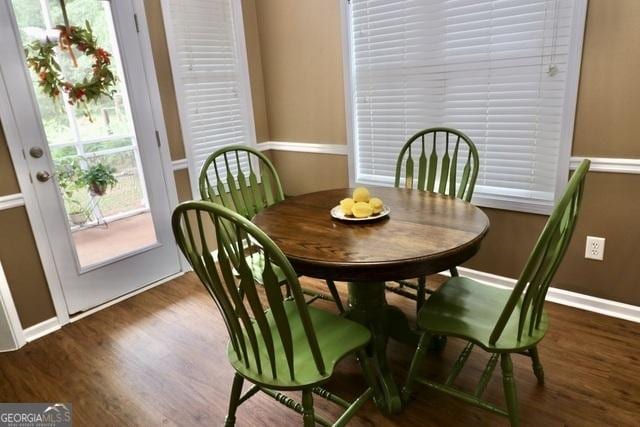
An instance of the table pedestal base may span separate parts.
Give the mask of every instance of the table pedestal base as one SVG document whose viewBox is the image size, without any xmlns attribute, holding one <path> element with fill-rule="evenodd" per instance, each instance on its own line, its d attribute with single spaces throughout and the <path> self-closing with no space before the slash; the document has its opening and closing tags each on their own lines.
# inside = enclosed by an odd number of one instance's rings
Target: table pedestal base
<svg viewBox="0 0 640 427">
<path fill-rule="evenodd" d="M 372 340 L 367 352 L 375 361 L 378 379 L 378 395 L 376 399 L 376 403 L 380 409 L 390 414 L 397 413 L 402 410 L 402 402 L 398 387 L 389 368 L 386 352 L 387 345 L 389 338 L 411 345 L 415 348 L 419 338 L 419 334 L 412 330 L 405 315 L 397 308 L 388 304 L 385 295 L 385 282 L 348 282 L 349 306 L 347 313 L 347 317 L 368 327 L 372 333 Z"/>
</svg>

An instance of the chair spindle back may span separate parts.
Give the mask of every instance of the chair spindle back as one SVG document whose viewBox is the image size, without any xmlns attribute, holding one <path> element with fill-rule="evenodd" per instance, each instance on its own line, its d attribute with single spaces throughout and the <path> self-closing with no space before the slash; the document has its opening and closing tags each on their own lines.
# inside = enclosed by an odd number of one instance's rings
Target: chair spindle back
<svg viewBox="0 0 640 427">
<path fill-rule="evenodd" d="M 400 187 L 403 176 L 405 188 L 417 188 L 418 190 L 435 192 L 459 198 L 468 202 L 472 197 L 479 169 L 479 158 L 477 150 L 470 138 L 458 130 L 442 127 L 436 127 L 423 130 L 416 133 L 407 141 L 401 150 L 396 163 L 395 186 Z M 418 159 L 418 174 L 415 180 L 415 164 L 412 153 L 412 147 L 420 143 L 420 153 Z M 444 144 L 444 151 L 439 154 L 438 145 Z M 462 163 L 461 177 L 458 177 L 458 166 Z M 463 151 L 467 151 L 465 160 L 460 156 L 464 155 Z M 462 151 L 462 144 L 466 145 L 467 149 Z M 441 160 L 438 155 L 442 154 Z M 439 137 L 444 139 L 439 141 Z"/>
<path fill-rule="evenodd" d="M 518 303 L 522 304 L 518 321 L 518 341 L 525 332 L 531 336 L 535 329 L 539 327 L 543 312 L 543 307 L 549 286 L 564 256 L 570 242 L 574 230 L 578 215 L 584 187 L 584 181 L 590 165 L 590 160 L 586 159 L 581 163 L 571 178 L 562 197 L 554 209 L 545 226 L 491 334 L 490 343 L 494 344 L 499 339 L 515 308 Z"/>
<path fill-rule="evenodd" d="M 280 180 L 273 165 L 266 156 L 256 149 L 247 146 L 235 145 L 217 150 L 207 158 L 201 169 L 199 177 L 199 187 L 202 200 L 212 201 L 218 203 L 239 213 L 249 219 L 269 206 L 283 200 L 284 196 Z M 242 169 L 242 163 L 248 164 L 248 171 Z M 254 171 L 257 166 L 258 172 Z"/>
<path fill-rule="evenodd" d="M 256 226 L 239 214 L 218 204 L 203 201 L 181 203 L 174 211 L 172 217 L 173 231 L 179 247 L 197 275 L 215 301 L 224 320 L 234 352 L 247 369 L 253 369 L 261 375 L 271 375 L 274 379 L 288 376 L 294 381 L 294 355 L 292 330 L 304 330 L 318 373 L 325 374 L 325 367 L 315 333 L 296 273 L 285 256 L 272 240 Z M 258 243 L 265 256 L 262 277 L 267 303 L 263 304 L 259 296 L 252 270 L 245 258 L 243 243 L 250 238 Z M 291 325 L 285 312 L 283 295 L 272 264 L 277 265 L 283 272 L 291 291 L 291 297 L 295 303 L 302 325 Z M 276 349 L 286 358 L 288 372 L 278 372 Z M 272 334 L 266 312 L 269 308 L 278 334 Z M 218 252 L 217 263 L 211 252 L 217 245 Z M 238 273 L 239 279 L 234 278 L 234 269 Z"/>
</svg>

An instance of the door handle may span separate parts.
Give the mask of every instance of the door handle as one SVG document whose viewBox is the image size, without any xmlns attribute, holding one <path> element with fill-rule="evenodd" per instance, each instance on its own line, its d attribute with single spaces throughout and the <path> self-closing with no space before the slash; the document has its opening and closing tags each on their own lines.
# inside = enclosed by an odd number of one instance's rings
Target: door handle
<svg viewBox="0 0 640 427">
<path fill-rule="evenodd" d="M 36 179 L 41 182 L 47 182 L 51 177 L 50 173 L 46 171 L 38 171 L 36 174 Z"/>
</svg>

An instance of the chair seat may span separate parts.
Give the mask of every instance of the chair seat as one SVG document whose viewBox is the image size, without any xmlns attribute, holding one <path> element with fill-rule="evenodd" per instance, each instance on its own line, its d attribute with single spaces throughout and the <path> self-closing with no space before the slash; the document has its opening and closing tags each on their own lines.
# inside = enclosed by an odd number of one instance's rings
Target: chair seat
<svg viewBox="0 0 640 427">
<path fill-rule="evenodd" d="M 529 327 L 528 320 L 525 325 L 521 339 L 517 340 L 518 322 L 521 310 L 521 300 L 517 305 L 497 342 L 493 344 L 489 344 L 489 338 L 504 307 L 511 294 L 511 290 L 498 288 L 485 285 L 468 278 L 460 277 L 453 277 L 432 294 L 423 306 L 418 315 L 418 325 L 420 329 L 435 335 L 455 336 L 473 342 L 491 352 L 519 351 L 534 346 L 542 339 L 548 328 L 548 320 L 547 313 L 543 311 L 539 327 L 534 329 L 532 335 L 528 335 Z"/>
<path fill-rule="evenodd" d="M 337 363 L 345 356 L 365 346 L 371 340 L 371 333 L 366 327 L 347 319 L 307 305 L 307 307 L 317 338 L 326 370 L 325 374 L 320 374 L 317 369 L 294 301 L 284 301 L 284 308 L 291 329 L 294 361 L 294 381 L 290 376 L 285 354 L 280 340 L 275 340 L 276 379 L 272 375 L 267 350 L 258 328 L 254 328 L 256 332 L 262 367 L 262 374 L 258 373 L 254 359 L 250 358 L 250 367 L 246 367 L 243 361 L 239 360 L 231 344 L 227 348 L 228 357 L 232 365 L 238 373 L 252 382 L 270 388 L 283 390 L 292 389 L 297 389 L 321 383 L 329 379 Z M 271 312 L 267 310 L 266 315 L 273 336 L 278 336 L 277 328 Z M 245 342 L 249 345 L 249 341 L 245 331 Z"/>
</svg>

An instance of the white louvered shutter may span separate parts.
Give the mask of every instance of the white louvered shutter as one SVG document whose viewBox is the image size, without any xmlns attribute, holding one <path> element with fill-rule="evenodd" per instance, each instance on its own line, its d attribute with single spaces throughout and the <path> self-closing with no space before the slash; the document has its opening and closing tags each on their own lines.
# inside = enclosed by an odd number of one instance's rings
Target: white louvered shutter
<svg viewBox="0 0 640 427">
<path fill-rule="evenodd" d="M 480 170 L 474 194 L 474 202 L 491 206 L 519 205 L 533 211 L 547 211 L 555 199 L 559 172 L 561 153 L 561 145 L 571 143 L 563 138 L 563 123 L 573 123 L 564 119 L 566 103 L 576 105 L 567 84 L 577 84 L 577 77 L 568 83 L 567 75 L 577 76 L 569 57 L 573 45 L 582 41 L 582 33 L 575 37 L 575 27 L 582 26 L 574 14 L 584 10 L 575 4 L 585 0 L 351 0 L 351 38 L 356 182 L 392 184 L 397 155 L 408 138 L 421 129 L 440 126 L 451 127 L 465 132 L 477 146 L 480 158 Z"/>
<path fill-rule="evenodd" d="M 182 130 L 195 198 L 198 194 L 197 178 L 203 163 L 210 154 L 222 147 L 235 144 L 252 144 L 255 137 L 252 131 L 252 114 L 247 95 L 249 85 L 246 79 L 246 59 L 241 55 L 246 46 L 239 46 L 235 31 L 243 31 L 242 22 L 234 22 L 232 0 L 164 0 L 163 11 L 175 87 L 179 105 Z M 247 156 L 240 156 L 240 165 L 243 170 L 248 170 Z M 229 166 L 235 176 L 237 168 L 234 157 Z"/>
</svg>

